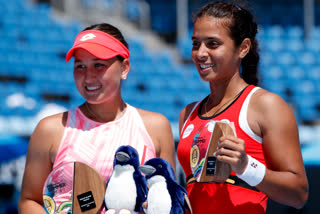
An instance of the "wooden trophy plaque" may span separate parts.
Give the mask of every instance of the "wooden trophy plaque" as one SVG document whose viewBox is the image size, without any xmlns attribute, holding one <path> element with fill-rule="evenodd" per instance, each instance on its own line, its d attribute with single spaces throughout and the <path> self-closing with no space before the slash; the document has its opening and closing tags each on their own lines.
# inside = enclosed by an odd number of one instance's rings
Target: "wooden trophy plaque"
<svg viewBox="0 0 320 214">
<path fill-rule="evenodd" d="M 74 175 L 73 198 L 73 213 L 77 214 L 84 212 L 87 214 L 96 214 L 101 208 L 103 204 L 106 187 L 106 184 L 100 174 L 96 170 L 89 166 L 85 164 L 80 162 L 75 163 Z"/>
<path fill-rule="evenodd" d="M 93 168 L 86 164 L 79 162 L 69 162 L 61 165 L 52 171 L 49 175 L 44 185 L 43 196 L 44 207 L 48 214 L 58 213 L 63 211 L 68 213 L 77 214 L 96 214 L 102 209 L 106 187 L 106 183 L 100 174 Z"/>
<path fill-rule="evenodd" d="M 204 163 L 199 182 L 215 182 L 220 183 L 225 182 L 225 181 L 229 176 L 231 172 L 231 168 L 229 164 L 219 161 L 213 155 L 216 150 L 217 150 L 217 145 L 218 147 L 220 137 L 228 135 L 236 136 L 235 135 L 234 129 L 230 126 L 234 124 L 229 124 L 222 122 L 216 122 L 210 140 L 207 150 L 207 152 Z"/>
</svg>

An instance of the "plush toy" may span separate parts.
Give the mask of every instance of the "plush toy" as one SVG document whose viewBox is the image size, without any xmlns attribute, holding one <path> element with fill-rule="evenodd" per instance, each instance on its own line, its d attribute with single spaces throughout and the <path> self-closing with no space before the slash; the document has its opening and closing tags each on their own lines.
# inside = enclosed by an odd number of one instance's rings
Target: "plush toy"
<svg viewBox="0 0 320 214">
<path fill-rule="evenodd" d="M 146 201 L 146 198 L 148 190 L 146 180 L 139 170 L 139 165 L 140 165 L 138 152 L 133 147 L 129 146 L 121 146 L 116 150 L 114 161 L 112 174 L 108 180 L 105 195 L 105 206 L 107 211 L 109 209 L 115 211 L 115 213 L 135 213 L 143 211 L 142 203 Z"/>
<path fill-rule="evenodd" d="M 142 166 L 140 166 L 140 170 L 145 174 L 149 188 L 147 199 L 148 205 L 146 212 L 148 214 L 184 214 L 186 210 L 191 213 L 192 213 L 191 207 L 188 198 L 186 190 L 176 182 L 175 177 L 174 171 L 170 163 L 165 160 L 161 158 L 154 158 L 149 160 Z"/>
</svg>

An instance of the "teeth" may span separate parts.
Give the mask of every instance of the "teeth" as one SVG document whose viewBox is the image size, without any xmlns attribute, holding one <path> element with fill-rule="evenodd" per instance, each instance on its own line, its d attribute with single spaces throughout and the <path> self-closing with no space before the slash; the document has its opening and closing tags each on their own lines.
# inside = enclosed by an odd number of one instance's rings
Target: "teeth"
<svg viewBox="0 0 320 214">
<path fill-rule="evenodd" d="M 93 87 L 86 86 L 87 90 L 96 90 L 100 88 L 102 87 L 100 86 L 91 86 Z"/>
<path fill-rule="evenodd" d="M 208 67 L 213 67 L 214 65 L 213 64 L 209 65 L 200 64 L 200 68 L 203 69 L 210 68 Z"/>
</svg>

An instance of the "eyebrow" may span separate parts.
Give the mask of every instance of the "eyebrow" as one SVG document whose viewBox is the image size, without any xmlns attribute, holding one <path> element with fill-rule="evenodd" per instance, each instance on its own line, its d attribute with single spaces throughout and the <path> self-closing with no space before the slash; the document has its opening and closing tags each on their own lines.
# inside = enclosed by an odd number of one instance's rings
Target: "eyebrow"
<svg viewBox="0 0 320 214">
<path fill-rule="evenodd" d="M 205 40 L 218 39 L 216 37 L 204 37 L 204 38 L 200 40 Z M 200 39 L 200 37 L 193 37 L 191 38 L 192 40 L 196 39 Z"/>
<path fill-rule="evenodd" d="M 99 61 L 104 59 L 94 58 L 93 61 Z M 75 63 L 82 62 L 82 60 L 75 60 Z"/>
</svg>

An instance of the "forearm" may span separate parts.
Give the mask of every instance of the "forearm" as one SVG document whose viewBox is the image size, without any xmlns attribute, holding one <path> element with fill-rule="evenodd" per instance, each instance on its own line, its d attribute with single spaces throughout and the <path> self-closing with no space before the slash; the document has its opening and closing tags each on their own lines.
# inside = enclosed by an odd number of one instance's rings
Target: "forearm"
<svg viewBox="0 0 320 214">
<path fill-rule="evenodd" d="M 19 202 L 19 214 L 35 214 L 33 213 L 42 214 L 46 214 L 46 212 L 43 207 L 42 205 L 35 201 L 27 199 L 20 199 Z"/>
<path fill-rule="evenodd" d="M 306 203 L 308 196 L 308 184 L 306 178 L 304 178 L 304 175 L 299 175 L 295 173 L 291 172 L 283 172 L 268 170 L 267 168 L 264 178 L 261 183 L 256 186 L 259 190 L 265 193 L 271 199 L 280 203 L 297 208 L 298 209 L 302 207 Z"/>
</svg>

